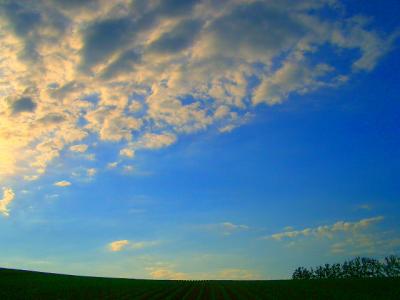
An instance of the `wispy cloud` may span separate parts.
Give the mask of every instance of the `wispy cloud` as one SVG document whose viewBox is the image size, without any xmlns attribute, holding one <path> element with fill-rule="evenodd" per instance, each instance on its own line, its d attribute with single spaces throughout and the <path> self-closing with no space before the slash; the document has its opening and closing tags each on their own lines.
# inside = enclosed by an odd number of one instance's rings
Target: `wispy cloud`
<svg viewBox="0 0 400 300">
<path fill-rule="evenodd" d="M 200 228 L 208 231 L 227 236 L 237 233 L 249 230 L 250 228 L 249 226 L 242 224 L 237 224 L 230 222 L 226 221 L 224 222 L 211 224 L 201 225 Z"/>
<path fill-rule="evenodd" d="M 310 236 L 327 237 L 331 237 L 336 234 L 342 232 L 353 232 L 362 230 L 367 228 L 376 223 L 380 222 L 385 218 L 382 216 L 375 217 L 369 218 L 358 220 L 360 221 L 352 222 L 339 221 L 331 225 L 324 225 L 312 228 L 306 228 L 301 230 L 297 230 L 287 231 L 276 233 L 269 236 L 264 237 L 264 239 L 275 239 L 273 240 L 291 239 L 303 236 L 303 237 Z"/>
</svg>

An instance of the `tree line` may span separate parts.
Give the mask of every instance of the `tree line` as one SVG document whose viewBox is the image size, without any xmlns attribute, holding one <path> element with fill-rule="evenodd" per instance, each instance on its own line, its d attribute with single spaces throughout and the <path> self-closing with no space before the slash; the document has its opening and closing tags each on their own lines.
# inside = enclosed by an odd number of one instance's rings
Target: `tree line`
<svg viewBox="0 0 400 300">
<path fill-rule="evenodd" d="M 392 255 L 381 261 L 376 259 L 364 257 L 357 257 L 340 264 L 339 263 L 333 264 L 327 264 L 313 268 L 298 267 L 292 274 L 292 279 L 325 279 L 332 278 L 330 279 L 343 278 L 375 278 L 396 277 L 400 277 L 400 256 Z"/>
</svg>

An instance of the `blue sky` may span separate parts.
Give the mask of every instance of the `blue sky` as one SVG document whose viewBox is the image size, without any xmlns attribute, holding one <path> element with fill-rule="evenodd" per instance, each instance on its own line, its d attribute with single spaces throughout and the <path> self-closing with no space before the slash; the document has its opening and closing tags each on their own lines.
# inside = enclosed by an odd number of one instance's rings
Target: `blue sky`
<svg viewBox="0 0 400 300">
<path fill-rule="evenodd" d="M 398 89 L 400 79 L 398 1 L 370 1 L 366 4 L 358 1 L 176 1 L 43 1 L 3 1 L 0 5 L 1 73 L 0 94 L 0 197 L 0 266 L 84 275 L 166 279 L 269 279 L 288 278 L 295 267 L 337 262 L 358 255 L 377 257 L 400 253 L 399 199 L 400 141 Z"/>
</svg>

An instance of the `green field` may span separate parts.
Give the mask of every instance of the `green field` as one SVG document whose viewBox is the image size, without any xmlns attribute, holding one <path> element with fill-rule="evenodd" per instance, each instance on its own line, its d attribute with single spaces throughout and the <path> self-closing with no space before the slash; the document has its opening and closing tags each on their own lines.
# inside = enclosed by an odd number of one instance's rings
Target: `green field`
<svg viewBox="0 0 400 300">
<path fill-rule="evenodd" d="M 400 299 L 400 279 L 364 279 L 308 280 L 244 281 L 181 281 L 120 279 L 63 275 L 27 271 L 0 269 L 0 299 L 284 299 Z"/>
</svg>

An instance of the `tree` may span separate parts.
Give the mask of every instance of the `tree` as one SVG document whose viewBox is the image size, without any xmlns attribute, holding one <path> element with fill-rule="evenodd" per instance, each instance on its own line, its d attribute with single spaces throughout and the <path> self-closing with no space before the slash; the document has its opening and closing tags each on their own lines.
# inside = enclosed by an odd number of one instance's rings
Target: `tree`
<svg viewBox="0 0 400 300">
<path fill-rule="evenodd" d="M 339 278 L 369 278 L 392 277 L 400 277 L 400 257 L 398 256 L 392 255 L 385 258 L 383 262 L 377 260 L 372 258 L 362 257 L 357 257 L 342 264 L 337 263 L 332 265 L 328 264 L 321 266 L 317 266 L 315 269 L 311 268 L 309 269 L 302 267 L 297 268 L 292 275 L 292 279 L 316 279 Z"/>
<path fill-rule="evenodd" d="M 388 277 L 400 277 L 400 257 L 392 255 L 388 257 L 385 257 L 385 262 L 383 267 L 385 276 Z"/>
</svg>

